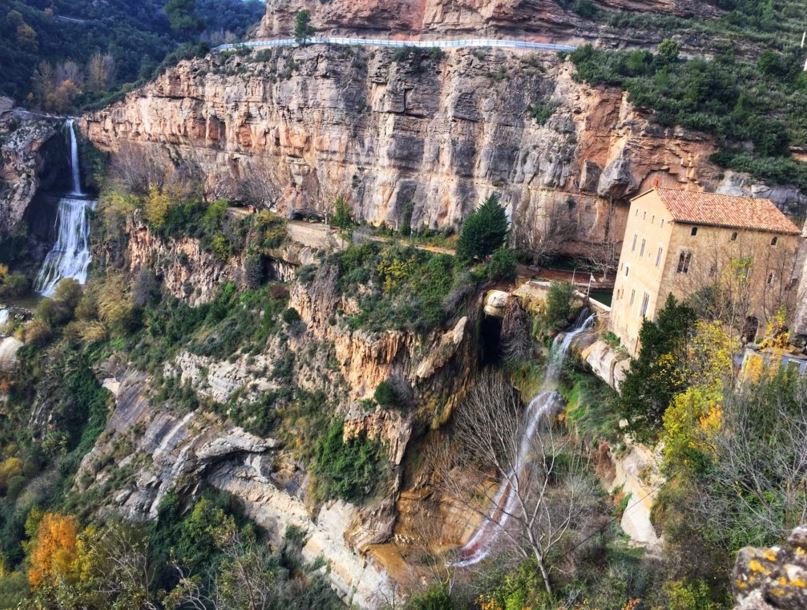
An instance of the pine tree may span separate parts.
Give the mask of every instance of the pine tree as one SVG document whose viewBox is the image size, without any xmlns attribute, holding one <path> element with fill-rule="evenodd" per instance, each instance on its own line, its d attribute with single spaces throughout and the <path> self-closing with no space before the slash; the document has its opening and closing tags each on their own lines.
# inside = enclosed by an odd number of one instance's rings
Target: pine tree
<svg viewBox="0 0 807 610">
<path fill-rule="evenodd" d="M 476 259 L 483 259 L 505 244 L 509 228 L 507 216 L 496 194 L 492 194 L 483 204 L 466 219 L 463 225 L 457 245 L 457 256 L 462 260 L 468 261 Z"/>
<path fill-rule="evenodd" d="M 685 368 L 685 347 L 696 321 L 696 313 L 690 306 L 678 303 L 673 296 L 669 295 L 655 322 L 645 319 L 640 332 L 641 351 L 638 358 L 632 361 L 630 368 L 621 386 L 621 408 L 638 440 L 653 440 L 660 429 L 665 411 L 675 395 L 685 390 L 690 383 Z"/>
</svg>

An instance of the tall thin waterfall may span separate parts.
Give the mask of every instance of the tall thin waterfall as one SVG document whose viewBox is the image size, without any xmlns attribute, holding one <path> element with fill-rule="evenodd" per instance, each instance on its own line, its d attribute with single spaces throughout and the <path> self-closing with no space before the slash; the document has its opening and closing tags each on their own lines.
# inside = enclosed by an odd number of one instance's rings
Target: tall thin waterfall
<svg viewBox="0 0 807 610">
<path fill-rule="evenodd" d="M 511 483 L 528 465 L 531 443 L 542 421 L 563 408 L 563 401 L 556 389 L 563 363 L 574 338 L 594 326 L 595 314 L 588 315 L 588 310 L 583 310 L 574 325 L 568 332 L 557 336 L 553 344 L 541 391 L 531 400 L 524 414 L 526 423 L 510 473 L 502 482 L 493 499 L 493 506 L 490 513 L 471 538 L 459 551 L 459 559 L 455 567 L 467 567 L 483 561 L 490 553 L 510 517 L 517 510 L 518 496 Z"/>
<path fill-rule="evenodd" d="M 59 200 L 56 221 L 56 241 L 47 255 L 35 281 L 35 290 L 42 295 L 48 297 L 53 295 L 58 284 L 62 279 L 71 278 L 82 284 L 86 282 L 91 257 L 89 245 L 89 212 L 94 209 L 95 201 L 87 198 L 81 188 L 78 144 L 73 119 L 67 119 L 66 126 L 70 141 L 70 160 L 72 187 L 70 192 Z"/>
</svg>

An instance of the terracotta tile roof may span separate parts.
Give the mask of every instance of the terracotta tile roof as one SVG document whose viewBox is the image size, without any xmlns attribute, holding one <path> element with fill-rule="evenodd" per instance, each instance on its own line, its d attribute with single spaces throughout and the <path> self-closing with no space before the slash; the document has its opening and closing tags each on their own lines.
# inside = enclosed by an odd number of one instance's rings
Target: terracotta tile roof
<svg viewBox="0 0 807 610">
<path fill-rule="evenodd" d="M 672 215 L 674 220 L 681 223 L 754 230 L 798 235 L 802 232 L 770 200 L 701 192 L 697 192 L 660 188 L 652 189 L 657 193 Z"/>
</svg>

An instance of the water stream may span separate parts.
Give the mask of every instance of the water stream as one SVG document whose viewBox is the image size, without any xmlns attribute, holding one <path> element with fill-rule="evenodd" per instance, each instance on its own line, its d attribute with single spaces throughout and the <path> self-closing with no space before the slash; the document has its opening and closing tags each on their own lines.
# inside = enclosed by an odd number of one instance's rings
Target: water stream
<svg viewBox="0 0 807 610">
<path fill-rule="evenodd" d="M 53 296 L 57 286 L 62 279 L 71 278 L 82 284 L 86 282 L 91 257 L 89 245 L 90 226 L 89 221 L 89 213 L 94 209 L 95 201 L 87 197 L 81 187 L 78 143 L 73 119 L 69 119 L 66 123 L 70 145 L 71 191 L 59 199 L 56 222 L 56 241 L 47 255 L 34 283 L 35 290 L 44 297 Z"/>
<path fill-rule="evenodd" d="M 584 309 L 572 327 L 565 333 L 558 335 L 554 340 L 541 390 L 530 402 L 524 414 L 526 424 L 510 473 L 502 482 L 493 499 L 493 509 L 471 538 L 459 551 L 459 559 L 455 566 L 460 567 L 472 566 L 484 560 L 490 553 L 511 516 L 517 508 L 518 496 L 511 483 L 528 464 L 532 440 L 542 421 L 563 408 L 563 401 L 556 389 L 562 366 L 574 338 L 593 327 L 595 316 Z"/>
</svg>

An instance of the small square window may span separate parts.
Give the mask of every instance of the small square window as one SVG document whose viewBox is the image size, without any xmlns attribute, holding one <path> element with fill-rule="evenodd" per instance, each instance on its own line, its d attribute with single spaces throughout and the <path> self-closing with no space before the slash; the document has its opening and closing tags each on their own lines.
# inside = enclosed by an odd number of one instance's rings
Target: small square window
<svg viewBox="0 0 807 610">
<path fill-rule="evenodd" d="M 771 246 L 776 246 L 778 242 L 778 236 L 774 236 L 771 240 Z"/>
<path fill-rule="evenodd" d="M 691 232 L 691 236 L 696 236 L 698 233 L 698 227 L 692 227 Z"/>
<path fill-rule="evenodd" d="M 731 236 L 731 241 L 736 241 L 738 236 L 738 232 L 734 231 Z"/>
</svg>

